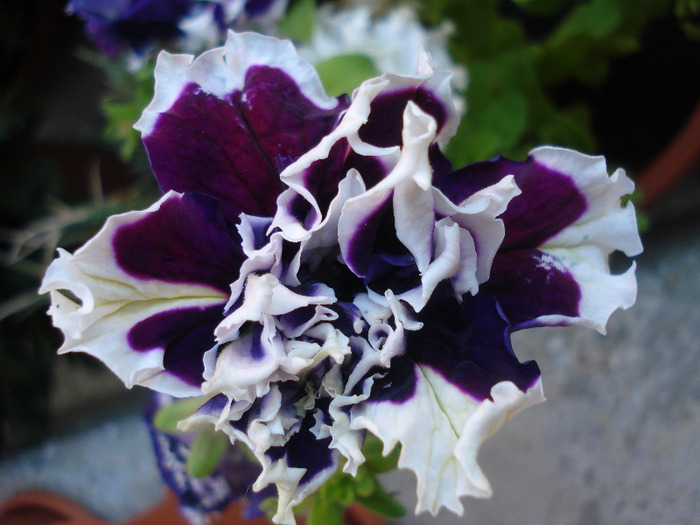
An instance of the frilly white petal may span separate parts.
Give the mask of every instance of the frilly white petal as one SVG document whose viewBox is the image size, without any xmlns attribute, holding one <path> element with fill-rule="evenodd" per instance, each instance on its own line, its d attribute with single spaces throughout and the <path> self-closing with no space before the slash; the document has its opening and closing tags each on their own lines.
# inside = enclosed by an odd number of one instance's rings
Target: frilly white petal
<svg viewBox="0 0 700 525">
<path fill-rule="evenodd" d="M 630 256 L 639 255 L 643 249 L 639 234 L 634 208 L 631 202 L 621 207 L 621 197 L 634 191 L 634 185 L 621 168 L 609 176 L 603 156 L 590 156 L 568 149 L 545 146 L 534 150 L 530 153 L 537 162 L 571 177 L 586 200 L 587 208 L 576 221 L 538 247 L 541 251 L 552 255 L 572 273 L 581 291 L 578 318 L 565 320 L 555 316 L 546 316 L 537 320 L 544 324 L 558 324 L 562 322 L 581 324 L 595 329 L 604 334 L 608 318 L 617 308 L 627 309 L 636 302 L 637 288 L 634 264 L 622 275 L 611 275 L 607 257 L 615 250 L 619 250 Z"/>
<path fill-rule="evenodd" d="M 368 429 L 384 442 L 384 455 L 388 454 L 398 443 L 402 444 L 398 467 L 412 470 L 417 475 L 417 498 L 416 513 L 428 511 L 435 516 L 442 506 L 462 516 L 463 508 L 460 500 L 461 496 L 487 497 L 491 496 L 491 486 L 475 460 L 482 443 L 497 431 L 506 420 L 519 411 L 544 400 L 539 380 L 524 393 L 511 382 L 497 383 L 491 390 L 492 400 L 477 401 L 447 382 L 438 374 L 427 367 L 418 367 L 416 390 L 412 398 L 401 403 L 381 402 L 366 402 L 354 406 L 351 411 L 351 429 Z"/>
<path fill-rule="evenodd" d="M 334 303 L 336 299 L 331 288 L 325 287 L 330 295 L 308 296 L 297 294 L 281 283 L 278 278 L 269 273 L 259 276 L 251 272 L 246 278 L 244 297 L 242 304 L 222 321 L 215 330 L 215 334 L 218 340 L 223 342 L 235 339 L 238 335 L 238 331 L 243 324 L 250 321 L 264 323 L 273 323 L 272 317 L 277 316 L 291 312 L 299 308 L 311 305 L 330 304 Z"/>
<path fill-rule="evenodd" d="M 367 339 L 357 337 L 352 339 L 362 351 L 362 356 L 345 383 L 344 394 L 349 394 L 362 379 L 366 377 L 369 371 L 374 367 L 388 368 L 392 358 L 405 352 L 405 330 L 415 331 L 423 327 L 423 323 L 415 320 L 407 307 L 395 296 L 391 290 L 387 290 L 383 297 L 372 298 L 371 294 L 360 294 L 354 299 L 354 303 L 360 310 L 369 326 Z M 389 320 L 393 321 L 394 327 L 390 324 Z"/>
<path fill-rule="evenodd" d="M 456 223 L 463 229 L 469 232 L 474 243 L 476 262 L 475 276 L 477 285 L 485 282 L 488 278 L 493 260 L 505 236 L 505 229 L 502 221 L 496 217 L 503 213 L 511 200 L 521 193 L 512 175 L 508 175 L 497 183 L 475 193 L 458 205 L 453 204 L 439 189 L 434 189 L 435 207 L 436 212 L 447 217 Z M 478 288 L 469 276 L 460 275 L 458 282 L 460 287 L 455 289 L 459 293 L 476 293 Z"/>
<path fill-rule="evenodd" d="M 160 113 L 169 109 L 177 99 L 185 86 L 194 82 L 210 93 L 222 98 L 233 91 L 242 89 L 247 72 L 251 67 L 263 65 L 284 70 L 300 87 L 305 96 L 320 108 L 331 109 L 337 106 L 337 100 L 328 97 L 313 66 L 298 56 L 292 43 L 287 40 L 282 40 L 250 32 L 238 33 L 229 30 L 225 46 L 212 49 L 195 58 L 191 55 L 173 55 L 163 51 L 159 54 L 155 70 L 156 85 L 154 98 L 134 127 L 145 135 L 150 134 Z"/>
<path fill-rule="evenodd" d="M 55 325 L 65 333 L 65 340 L 58 353 L 83 352 L 102 360 L 130 389 L 135 383 L 178 397 L 200 395 L 199 389 L 163 372 L 163 349 L 156 349 L 145 352 L 132 351 L 127 338 L 128 331 L 138 323 L 160 312 L 182 308 L 202 307 L 223 304 L 224 299 L 219 291 L 202 285 L 168 283 L 154 279 L 144 280 L 133 277 L 118 267 L 112 248 L 112 237 L 121 226 L 135 222 L 159 209 L 162 203 L 177 193 L 169 192 L 148 209 L 110 217 L 100 231 L 73 255 L 59 248 L 59 257 L 50 263 L 38 293 L 50 293 L 52 302 L 49 312 Z M 68 291 L 79 300 L 80 305 L 62 294 L 61 290 Z"/>
<path fill-rule="evenodd" d="M 606 255 L 619 249 L 629 256 L 639 255 L 643 249 L 637 226 L 633 205 L 629 203 L 623 207 L 620 203 L 621 197 L 632 193 L 635 185 L 622 169 L 617 169 L 612 175 L 608 175 L 605 158 L 601 156 L 590 156 L 568 149 L 545 146 L 531 150 L 530 154 L 537 162 L 571 177 L 586 201 L 588 207 L 578 220 L 547 241 L 541 248 L 547 251 L 547 247 L 567 247 L 588 244 L 597 245 Z"/>
<path fill-rule="evenodd" d="M 413 102 L 409 102 L 404 110 L 403 146 L 399 160 L 393 170 L 377 184 L 362 194 L 347 200 L 342 210 L 338 225 L 338 240 L 343 256 L 347 258 L 347 250 L 356 231 L 361 228 L 367 214 L 380 207 L 389 198 L 393 199 L 394 219 L 397 237 L 411 253 L 416 261 L 419 272 L 426 272 L 433 256 L 433 235 L 435 227 L 435 213 L 432 186 L 432 171 L 428 157 L 428 148 L 435 136 L 436 130 L 435 120 L 423 111 Z M 412 293 L 401 297 L 418 310 L 428 301 L 421 293 Z M 457 273 L 458 267 L 452 273 L 446 277 L 451 277 Z"/>
<path fill-rule="evenodd" d="M 399 148 L 377 148 L 363 143 L 359 137 L 359 129 L 366 123 L 370 113 L 370 105 L 373 99 L 390 85 L 389 79 L 381 77 L 364 82 L 355 92 L 352 103 L 343 116 L 337 127 L 327 135 L 313 148 L 304 154 L 281 173 L 280 178 L 289 188 L 278 197 L 278 210 L 271 228 L 279 227 L 287 240 L 294 242 L 308 240 L 311 232 L 319 228 L 322 220 L 322 213 L 314 197 L 306 187 L 304 178 L 305 172 L 314 162 L 327 158 L 333 146 L 341 139 L 347 139 L 353 149 L 363 154 L 377 156 L 386 156 L 396 152 Z M 289 210 L 289 202 L 298 195 L 306 199 L 315 210 L 318 218 L 314 225 L 301 225 Z"/>
<path fill-rule="evenodd" d="M 319 228 L 324 216 L 313 196 L 306 187 L 304 179 L 305 171 L 315 162 L 327 158 L 333 146 L 341 139 L 346 139 L 353 150 L 362 156 L 373 156 L 392 169 L 398 160 L 399 147 L 380 148 L 366 143 L 359 138 L 359 130 L 368 120 L 370 113 L 370 104 L 379 94 L 422 87 L 431 92 L 443 105 L 446 111 L 446 120 L 441 129 L 433 134 L 431 141 L 446 142 L 455 134 L 460 119 L 452 102 L 448 73 L 433 70 L 429 64 L 429 56 L 422 54 L 416 75 L 399 75 L 387 74 L 365 81 L 353 93 L 352 102 L 337 127 L 322 139 L 318 145 L 303 155 L 283 171 L 281 178 L 289 188 L 282 193 L 278 199 L 278 211 L 273 222 L 273 227 L 279 227 L 287 240 L 295 242 L 308 240 L 312 233 Z M 316 221 L 309 225 L 301 225 L 289 209 L 289 203 L 298 195 L 306 199 L 316 212 Z M 408 104 L 417 108 L 414 102 Z M 412 135 L 418 135 L 412 130 Z"/>
<path fill-rule="evenodd" d="M 545 325 L 578 324 L 594 329 L 602 334 L 606 334 L 606 324 L 611 315 L 618 309 L 627 309 L 635 304 L 637 296 L 636 266 L 634 262 L 624 273 L 615 275 L 610 273 L 608 264 L 607 257 L 602 257 L 600 251 L 595 247 L 585 245 L 572 248 L 550 248 L 546 252 L 557 258 L 557 264 L 563 264 L 573 276 L 581 292 L 581 299 L 579 305 L 579 316 L 575 318 L 567 318 L 554 315 L 538 317 L 538 322 Z"/>
<path fill-rule="evenodd" d="M 283 369 L 279 364 L 285 360 L 285 354 L 283 344 L 273 325 L 264 324 L 260 336 L 260 341 L 256 341 L 257 334 L 249 332 L 238 337 L 222 349 L 218 354 L 212 376 L 206 379 L 201 388 L 204 394 L 215 394 L 222 393 L 233 401 L 247 401 L 252 403 L 256 398 L 264 396 L 269 390 L 272 382 L 297 379 L 296 375 Z M 253 355 L 252 348 L 257 348 L 259 344 L 260 355 Z"/>
</svg>

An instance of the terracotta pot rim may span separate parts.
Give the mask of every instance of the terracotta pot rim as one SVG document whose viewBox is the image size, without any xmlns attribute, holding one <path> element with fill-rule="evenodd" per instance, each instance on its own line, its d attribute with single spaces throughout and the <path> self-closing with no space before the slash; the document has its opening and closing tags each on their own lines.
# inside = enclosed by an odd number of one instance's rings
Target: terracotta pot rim
<svg viewBox="0 0 700 525">
<path fill-rule="evenodd" d="M 81 505 L 70 499 L 51 492 L 40 490 L 27 490 L 17 494 L 0 506 L 0 525 L 51 525 L 55 524 L 74 525 L 110 525 L 110 522 L 99 519 Z M 187 523 L 179 513 L 177 497 L 169 490 L 164 498 L 154 507 L 128 521 L 125 525 L 152 525 L 159 524 L 178 525 Z M 242 503 L 234 502 L 219 516 L 213 517 L 212 525 L 231 525 L 235 524 L 260 525 L 269 525 L 269 521 L 264 516 L 248 520 L 242 517 Z M 386 520 L 362 506 L 355 504 L 346 509 L 344 520 L 345 525 L 384 525 Z"/>
<path fill-rule="evenodd" d="M 643 208 L 647 208 L 658 200 L 687 176 L 700 166 L 700 103 L 699 101 L 686 123 L 673 140 L 636 178 L 637 186 L 643 196 L 639 205 Z"/>
<path fill-rule="evenodd" d="M 99 519 L 79 504 L 67 498 L 51 492 L 42 490 L 26 490 L 16 494 L 0 506 L 0 525 L 47 525 L 57 523 L 76 525 L 95 525 L 108 523 Z"/>
</svg>

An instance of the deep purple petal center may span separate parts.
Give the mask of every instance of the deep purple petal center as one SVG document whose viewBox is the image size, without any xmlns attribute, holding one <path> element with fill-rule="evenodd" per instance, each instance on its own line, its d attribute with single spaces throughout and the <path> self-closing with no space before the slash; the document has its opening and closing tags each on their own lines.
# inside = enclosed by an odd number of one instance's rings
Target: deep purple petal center
<svg viewBox="0 0 700 525">
<path fill-rule="evenodd" d="M 417 378 L 417 367 L 428 367 L 440 375 L 448 382 L 479 402 L 491 398 L 491 389 L 497 382 L 510 381 L 524 392 L 533 385 L 539 376 L 539 370 L 535 362 L 520 363 L 513 353 L 510 343 L 509 324 L 499 310 L 497 303 L 487 294 L 465 295 L 461 306 L 452 295 L 448 285 L 443 284 L 436 291 L 428 304 L 416 318 L 425 324 L 421 330 L 406 332 L 406 353 L 392 360 L 390 369 L 384 377 L 375 382 L 369 401 L 387 401 L 402 403 L 414 397 Z"/>
<path fill-rule="evenodd" d="M 215 345 L 214 330 L 222 318 L 222 304 L 203 308 L 182 308 L 161 312 L 142 321 L 133 326 L 126 336 L 129 344 L 136 352 L 144 352 L 159 348 L 164 348 L 163 364 L 166 372 L 171 374 L 191 385 L 198 386 L 203 382 L 202 375 L 204 371 L 203 354 Z"/>
<path fill-rule="evenodd" d="M 121 226 L 115 233 L 112 243 L 117 264 L 126 272 L 135 278 L 173 283 L 200 284 L 210 286 L 228 294 L 230 283 L 236 280 L 243 258 L 239 235 L 225 223 L 216 201 L 203 195 L 186 194 L 182 196 L 174 196 L 162 202 L 159 209 L 132 223 Z"/>
</svg>

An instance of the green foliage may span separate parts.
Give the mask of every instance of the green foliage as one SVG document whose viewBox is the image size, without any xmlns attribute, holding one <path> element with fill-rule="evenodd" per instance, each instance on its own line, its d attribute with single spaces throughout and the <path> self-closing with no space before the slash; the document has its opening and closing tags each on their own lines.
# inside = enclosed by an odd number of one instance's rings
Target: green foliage
<svg viewBox="0 0 700 525">
<path fill-rule="evenodd" d="M 181 431 L 178 428 L 178 423 L 191 415 L 198 409 L 209 399 L 206 395 L 202 397 L 188 398 L 181 399 L 160 408 L 155 414 L 153 418 L 153 423 L 156 428 L 167 433 L 177 433 Z"/>
<path fill-rule="evenodd" d="M 309 508 L 307 520 L 308 525 L 343 525 L 343 520 L 344 506 L 338 501 L 317 496 L 313 500 Z"/>
<path fill-rule="evenodd" d="M 291 39 L 298 43 L 305 43 L 310 40 L 316 25 L 316 4 L 315 0 L 299 0 L 292 3 L 288 9 L 286 15 L 278 24 L 278 29 L 281 35 Z"/>
<path fill-rule="evenodd" d="M 368 79 L 379 75 L 371 59 L 363 55 L 357 54 L 350 54 L 333 57 L 316 65 L 316 69 L 323 83 L 329 96 L 336 96 L 347 93 L 350 93 L 364 81 Z"/>
<path fill-rule="evenodd" d="M 368 433 L 363 448 L 363 453 L 366 459 L 364 466 L 365 469 L 374 474 L 378 474 L 394 470 L 397 466 L 400 453 L 400 447 L 394 448 L 388 455 L 384 456 L 382 452 L 383 450 L 383 444 L 379 439 Z"/>
<path fill-rule="evenodd" d="M 128 71 L 123 60 L 113 60 L 94 50 L 83 49 L 78 53 L 82 59 L 98 68 L 106 75 L 109 89 L 102 103 L 102 110 L 106 120 L 104 132 L 107 141 L 117 146 L 121 158 L 125 161 L 133 161 L 137 152 L 143 152 L 140 133 L 133 128 L 134 123 L 139 119 L 144 109 L 154 96 L 154 76 L 155 58 L 150 58 L 135 72 Z"/>
<path fill-rule="evenodd" d="M 377 513 L 391 519 L 400 518 L 405 514 L 405 509 L 395 498 L 382 487 L 376 475 L 395 469 L 397 465 L 399 453 L 398 447 L 385 457 L 382 454 L 382 443 L 376 438 L 368 434 L 363 450 L 367 461 L 359 468 L 356 477 L 339 471 L 335 474 L 317 491 L 308 498 L 304 506 L 307 511 L 307 525 L 329 525 L 342 524 L 343 510 L 356 501 Z"/>
<path fill-rule="evenodd" d="M 190 451 L 187 460 L 187 470 L 189 474 L 195 477 L 204 477 L 213 474 L 226 451 L 230 445 L 229 437 L 224 433 L 216 430 L 212 427 L 208 427 L 198 432 L 190 447 Z"/>
<path fill-rule="evenodd" d="M 580 103 L 561 107 L 551 96 L 552 90 L 572 82 L 590 86 L 597 86 L 605 79 L 612 59 L 638 49 L 640 34 L 651 20 L 664 14 L 669 8 L 670 0 L 512 0 L 510 10 L 504 10 L 505 3 L 499 0 L 468 2 L 461 0 L 441 0 L 420 2 L 422 17 L 429 23 L 436 24 L 445 19 L 452 19 L 456 29 L 449 45 L 454 58 L 468 68 L 469 84 L 466 94 L 467 111 L 456 136 L 446 151 L 455 164 L 461 165 L 502 154 L 514 158 L 521 158 L 536 144 L 550 143 L 590 152 L 596 150 L 588 108 Z M 532 36 L 528 24 L 548 27 Z"/>
<path fill-rule="evenodd" d="M 549 15 L 558 12 L 566 7 L 570 2 L 570 0 L 514 0 L 512 2 L 528 12 L 540 15 Z"/>
<path fill-rule="evenodd" d="M 690 38 L 696 40 L 700 40 L 700 0 L 675 0 L 674 11 L 675 14 L 681 22 L 685 33 Z"/>
<path fill-rule="evenodd" d="M 399 502 L 380 485 L 377 485 L 371 493 L 365 496 L 359 494 L 357 501 L 376 513 L 391 519 L 397 519 L 403 517 L 406 512 L 402 504 Z"/>
</svg>

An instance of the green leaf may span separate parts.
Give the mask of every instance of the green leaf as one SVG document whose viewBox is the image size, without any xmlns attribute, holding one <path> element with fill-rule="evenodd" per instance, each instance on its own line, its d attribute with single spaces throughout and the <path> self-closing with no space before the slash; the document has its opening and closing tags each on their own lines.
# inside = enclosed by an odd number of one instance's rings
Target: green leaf
<svg viewBox="0 0 700 525">
<path fill-rule="evenodd" d="M 386 457 L 382 455 L 383 445 L 379 439 L 368 433 L 362 452 L 365 456 L 366 460 L 362 467 L 375 474 L 393 470 L 397 467 L 400 450 L 400 445 L 397 445 Z"/>
<path fill-rule="evenodd" d="M 317 71 L 326 89 L 327 93 L 331 96 L 337 96 L 343 94 L 350 93 L 364 81 L 379 74 L 370 58 L 364 55 L 358 54 L 347 54 L 333 57 L 316 65 Z"/>
<path fill-rule="evenodd" d="M 317 23 L 316 8 L 316 4 L 315 0 L 300 0 L 293 3 L 287 11 L 285 18 L 280 21 L 278 25 L 278 29 L 281 34 L 299 43 L 305 43 L 310 41 Z"/>
<path fill-rule="evenodd" d="M 277 511 L 278 503 L 278 496 L 271 496 L 262 500 L 262 501 L 258 506 L 259 510 L 265 514 L 270 520 L 270 521 Z M 302 505 L 308 501 L 312 496 L 304 501 Z"/>
<path fill-rule="evenodd" d="M 676 0 L 674 7 L 674 13 L 679 20 L 686 35 L 689 39 L 696 40 L 700 40 L 700 0 Z"/>
<path fill-rule="evenodd" d="M 310 508 L 307 518 L 307 525 L 343 525 L 343 517 L 344 507 L 338 502 L 315 496 Z"/>
<path fill-rule="evenodd" d="M 379 484 L 373 474 L 372 474 L 366 469 L 359 469 L 354 481 L 354 491 L 357 496 L 368 496 L 373 493 Z"/>
<path fill-rule="evenodd" d="M 222 432 L 218 432 L 213 429 L 208 428 L 197 435 L 190 448 L 190 453 L 187 459 L 187 470 L 189 474 L 195 477 L 204 477 L 210 475 L 214 472 L 220 461 L 230 444 L 228 436 Z"/>
<path fill-rule="evenodd" d="M 354 485 L 355 479 L 351 476 L 342 472 L 338 472 L 327 481 L 321 488 L 320 493 L 320 497 L 327 500 L 339 502 L 341 505 L 348 506 L 355 500 L 355 489 Z"/>
<path fill-rule="evenodd" d="M 157 429 L 167 433 L 179 433 L 177 426 L 178 422 L 190 416 L 203 405 L 207 398 L 197 397 L 195 398 L 187 398 L 173 402 L 172 404 L 160 408 L 153 417 L 153 423 Z"/>
<path fill-rule="evenodd" d="M 577 6 L 560 26 L 556 33 L 552 38 L 552 41 L 555 45 L 562 41 L 577 35 L 583 34 L 588 35 L 595 39 L 600 39 L 612 33 L 621 21 L 620 18 L 621 14 L 617 5 L 599 0 Z"/>
<path fill-rule="evenodd" d="M 395 519 L 403 517 L 406 513 L 406 511 L 402 504 L 382 487 L 378 484 L 376 488 L 370 496 L 361 496 L 357 498 L 357 501 L 376 513 L 391 519 Z"/>
</svg>

